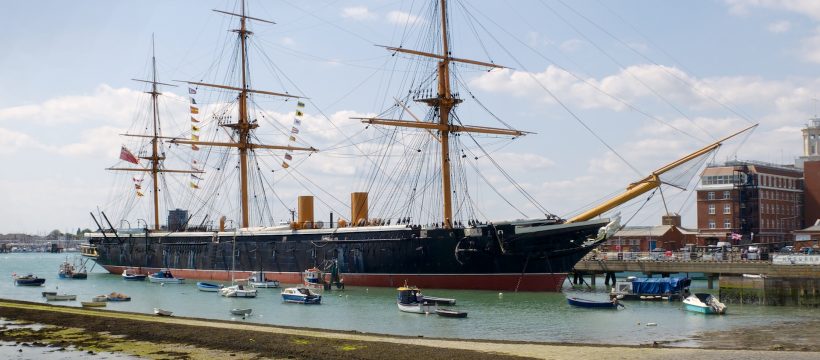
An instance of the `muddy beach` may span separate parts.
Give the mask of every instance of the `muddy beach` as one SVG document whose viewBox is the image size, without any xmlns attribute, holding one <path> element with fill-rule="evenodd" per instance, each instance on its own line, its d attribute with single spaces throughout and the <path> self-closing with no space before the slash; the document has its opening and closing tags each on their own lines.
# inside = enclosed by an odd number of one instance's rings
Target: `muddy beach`
<svg viewBox="0 0 820 360">
<path fill-rule="evenodd" d="M 105 352 L 155 359 L 207 359 L 211 358 L 266 359 L 512 359 L 530 358 L 551 359 L 577 359 L 596 358 L 619 359 L 713 359 L 815 359 L 820 357 L 820 347 L 802 339 L 814 331 L 807 331 L 805 327 L 778 326 L 770 331 L 739 330 L 728 334 L 706 334 L 691 341 L 701 348 L 685 348 L 675 344 L 650 344 L 635 346 L 460 340 L 393 336 L 250 324 L 239 322 L 171 317 L 160 317 L 144 314 L 94 310 L 3 300 L 0 304 L 0 317 L 18 325 L 0 328 L 0 340 L 6 344 L 48 346 L 49 350 L 71 349 L 83 352 L 84 356 Z M 819 322 L 812 322 L 811 328 L 820 326 Z M 34 327 L 20 324 L 43 324 Z"/>
</svg>

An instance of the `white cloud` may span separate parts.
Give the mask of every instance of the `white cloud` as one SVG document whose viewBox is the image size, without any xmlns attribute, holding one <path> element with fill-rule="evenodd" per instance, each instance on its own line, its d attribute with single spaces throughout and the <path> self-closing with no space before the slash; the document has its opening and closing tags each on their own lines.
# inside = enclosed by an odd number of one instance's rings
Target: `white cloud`
<svg viewBox="0 0 820 360">
<path fill-rule="evenodd" d="M 820 28 L 817 28 L 812 35 L 801 40 L 802 52 L 801 52 L 803 59 L 808 62 L 815 63 L 820 63 Z"/>
<path fill-rule="evenodd" d="M 731 13 L 738 15 L 747 15 L 752 8 L 761 8 L 788 11 L 800 14 L 816 20 L 820 20 L 820 2 L 813 0 L 724 0 L 729 7 Z"/>
<path fill-rule="evenodd" d="M 355 20 L 368 20 L 372 19 L 376 17 L 376 15 L 370 11 L 367 7 L 363 6 L 356 6 L 354 7 L 343 8 L 341 16 L 344 18 L 347 18 Z"/>
<path fill-rule="evenodd" d="M 768 30 L 773 33 L 784 33 L 790 30 L 791 26 L 791 22 L 783 20 L 785 21 L 780 21 L 772 23 L 770 23 L 767 27 Z"/>
<path fill-rule="evenodd" d="M 107 85 L 99 85 L 91 95 L 75 95 L 58 97 L 36 104 L 18 106 L 0 109 L 0 123 L 12 121 L 19 121 L 25 119 L 35 119 L 39 122 L 46 125 L 69 124 L 77 124 L 103 120 L 107 123 L 127 124 L 130 120 L 139 98 L 144 95 L 142 92 L 126 88 L 115 89 Z"/>
<path fill-rule="evenodd" d="M 419 17 L 405 12 L 399 11 L 392 11 L 387 14 L 387 20 L 392 23 L 396 24 L 405 25 L 403 24 L 412 25 L 419 23 L 422 23 L 424 20 Z"/>
<path fill-rule="evenodd" d="M 581 49 L 586 43 L 585 41 L 578 39 L 571 39 L 565 41 L 560 44 L 560 49 L 564 52 L 569 52 L 567 53 L 575 52 Z"/>
<path fill-rule="evenodd" d="M 30 136 L 26 134 L 3 128 L 0 128 L 0 155 L 4 155 L 13 154 L 25 148 L 42 148 L 43 146 Z"/>
<path fill-rule="evenodd" d="M 120 150 L 119 145 L 123 142 L 123 138 L 119 135 L 124 132 L 125 129 L 107 126 L 95 128 L 84 131 L 81 135 L 81 141 L 52 148 L 51 151 L 55 152 L 62 155 L 73 156 L 87 156 L 91 155 L 100 156 L 104 156 L 108 158 L 116 158 Z"/>
<path fill-rule="evenodd" d="M 550 104 L 555 102 L 541 86 L 545 86 L 563 102 L 585 109 L 603 108 L 622 112 L 631 108 L 622 102 L 644 109 L 648 104 L 659 104 L 668 107 L 665 102 L 670 102 L 690 113 L 711 110 L 725 110 L 723 106 L 746 108 L 768 108 L 768 111 L 791 112 L 805 108 L 815 93 L 820 92 L 820 80 L 791 79 L 787 81 L 776 81 L 747 76 L 695 78 L 677 68 L 660 65 L 634 65 L 613 74 L 597 78 L 574 76 L 554 66 L 550 66 L 542 72 L 535 73 L 506 69 L 485 73 L 471 81 L 471 85 L 488 92 L 508 93 L 516 96 L 531 98 Z M 816 39 L 820 45 L 820 36 Z"/>
</svg>

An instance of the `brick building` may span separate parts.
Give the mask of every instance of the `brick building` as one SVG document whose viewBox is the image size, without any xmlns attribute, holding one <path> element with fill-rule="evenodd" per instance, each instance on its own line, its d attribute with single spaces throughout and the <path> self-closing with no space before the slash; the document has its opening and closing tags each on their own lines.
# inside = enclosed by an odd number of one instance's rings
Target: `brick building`
<svg viewBox="0 0 820 360">
<path fill-rule="evenodd" d="M 730 161 L 723 165 L 710 165 L 703 171 L 697 191 L 697 216 L 699 244 L 710 245 L 722 241 L 730 241 L 734 244 L 746 244 L 753 243 L 768 244 L 773 248 L 778 248 L 793 241 L 792 231 L 803 228 L 803 170 L 794 166 L 769 164 L 753 161 Z M 741 235 L 741 240 L 731 241 L 732 233 Z"/>
<path fill-rule="evenodd" d="M 662 225 L 654 226 L 638 226 L 626 227 L 620 230 L 607 240 L 602 247 L 602 251 L 644 252 L 659 248 L 676 251 L 688 244 L 695 244 L 697 240 L 697 231 L 688 229 L 682 228 L 680 215 L 670 215 L 662 217 Z"/>
</svg>

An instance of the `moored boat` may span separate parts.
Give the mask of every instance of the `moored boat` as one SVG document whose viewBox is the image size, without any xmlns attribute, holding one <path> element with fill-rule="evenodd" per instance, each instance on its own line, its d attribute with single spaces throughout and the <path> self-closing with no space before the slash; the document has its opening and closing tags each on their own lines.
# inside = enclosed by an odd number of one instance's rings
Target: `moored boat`
<svg viewBox="0 0 820 360">
<path fill-rule="evenodd" d="M 49 294 L 45 296 L 47 301 L 71 301 L 76 300 L 77 295 L 67 294 Z"/>
<path fill-rule="evenodd" d="M 236 309 L 232 309 L 230 310 L 231 314 L 236 315 L 247 316 L 251 314 L 252 313 L 252 309 L 248 308 L 238 308 Z"/>
<path fill-rule="evenodd" d="M 242 284 L 233 285 L 221 288 L 218 291 L 221 296 L 228 297 L 256 298 L 258 292 L 256 289 L 250 288 Z"/>
<path fill-rule="evenodd" d="M 108 300 L 108 296 L 106 295 L 97 295 L 92 298 L 92 302 L 107 302 Z"/>
<path fill-rule="evenodd" d="M 303 276 L 303 286 L 312 290 L 318 293 L 322 293 L 325 289 L 330 287 L 326 283 L 324 278 L 325 276 L 324 272 L 317 268 L 318 267 L 314 267 L 304 271 Z"/>
<path fill-rule="evenodd" d="M 166 269 L 162 269 L 155 273 L 149 274 L 148 278 L 150 282 L 159 283 L 179 284 L 184 282 L 185 278 L 178 278 L 173 275 L 170 270 Z"/>
<path fill-rule="evenodd" d="M 706 314 L 724 314 L 726 311 L 726 306 L 716 297 L 710 294 L 704 293 L 695 293 L 683 300 L 684 309 L 688 311 Z"/>
<path fill-rule="evenodd" d="M 60 266 L 59 270 L 58 275 L 60 279 L 86 279 L 88 274 L 84 271 L 84 267 L 78 270 L 77 267 L 66 259 Z"/>
<path fill-rule="evenodd" d="M 220 285 L 206 282 L 197 282 L 196 286 L 199 291 L 208 292 L 218 292 L 224 286 Z"/>
<path fill-rule="evenodd" d="M 139 273 L 136 269 L 128 268 L 127 268 L 122 271 L 122 277 L 124 280 L 131 281 L 142 281 L 146 279 L 147 275 Z"/>
<path fill-rule="evenodd" d="M 160 316 L 172 316 L 173 314 L 173 312 L 159 308 L 154 308 L 153 310 L 155 315 Z"/>
<path fill-rule="evenodd" d="M 618 309 L 617 308 L 624 305 L 619 303 L 618 299 L 614 298 L 608 301 L 597 301 L 572 297 L 566 299 L 568 304 L 577 307 L 592 308 Z"/>
<path fill-rule="evenodd" d="M 418 288 L 414 286 L 410 286 L 406 285 L 397 289 L 398 293 L 397 298 L 397 305 L 400 311 L 412 313 L 427 314 L 435 311 L 436 307 L 435 303 L 425 301 L 423 296 Z"/>
<path fill-rule="evenodd" d="M 106 296 L 107 301 L 118 302 L 131 301 L 131 297 L 125 294 L 116 292 L 112 292 Z"/>
<path fill-rule="evenodd" d="M 42 293 L 41 291 L 42 297 L 46 297 L 48 295 L 55 295 L 58 293 L 54 291 L 43 291 Z"/>
<path fill-rule="evenodd" d="M 314 292 L 311 289 L 303 287 L 292 287 L 290 288 L 286 288 L 282 290 L 281 294 L 284 302 L 304 304 L 321 304 L 322 295 Z"/>
<path fill-rule="evenodd" d="M 466 318 L 468 314 L 467 312 L 450 309 L 441 308 L 437 308 L 435 311 L 436 315 L 443 316 L 441 317 L 460 318 Z"/>
<path fill-rule="evenodd" d="M 255 288 L 276 288 L 280 287 L 280 282 L 275 279 L 270 279 L 265 276 L 265 272 L 261 271 L 253 271 L 247 280 L 248 284 L 249 285 Z"/>
<path fill-rule="evenodd" d="M 13 273 L 13 278 L 16 286 L 43 286 L 46 280 L 44 278 L 40 278 L 32 274 L 28 274 L 23 276 L 19 276 Z"/>
</svg>

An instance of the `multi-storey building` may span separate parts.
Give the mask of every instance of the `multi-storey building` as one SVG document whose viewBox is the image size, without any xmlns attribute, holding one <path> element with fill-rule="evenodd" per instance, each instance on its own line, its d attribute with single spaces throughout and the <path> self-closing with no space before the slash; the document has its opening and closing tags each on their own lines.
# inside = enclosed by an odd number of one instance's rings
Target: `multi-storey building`
<svg viewBox="0 0 820 360">
<path fill-rule="evenodd" d="M 699 237 L 702 244 L 714 244 L 720 241 L 729 241 L 735 244 L 744 244 L 755 243 L 768 244 L 773 248 L 778 248 L 784 244 L 793 242 L 791 231 L 803 228 L 803 170 L 793 166 L 771 164 L 753 161 L 730 161 L 723 165 L 710 165 L 703 171 L 697 193 L 697 212 Z"/>
</svg>

